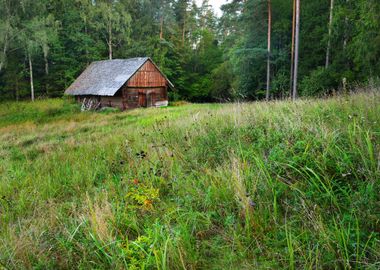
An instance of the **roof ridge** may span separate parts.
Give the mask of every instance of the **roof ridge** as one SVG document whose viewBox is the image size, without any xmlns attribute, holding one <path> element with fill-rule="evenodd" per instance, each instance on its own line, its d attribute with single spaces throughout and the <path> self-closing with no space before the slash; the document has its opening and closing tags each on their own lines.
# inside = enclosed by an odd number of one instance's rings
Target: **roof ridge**
<svg viewBox="0 0 380 270">
<path fill-rule="evenodd" d="M 97 60 L 90 62 L 92 63 L 101 62 L 105 62 L 120 61 L 124 61 L 133 60 L 142 59 L 140 60 L 147 59 L 145 60 L 150 59 L 152 58 L 149 57 L 135 57 L 131 58 L 124 58 L 126 59 L 120 58 L 111 59 Z"/>
</svg>

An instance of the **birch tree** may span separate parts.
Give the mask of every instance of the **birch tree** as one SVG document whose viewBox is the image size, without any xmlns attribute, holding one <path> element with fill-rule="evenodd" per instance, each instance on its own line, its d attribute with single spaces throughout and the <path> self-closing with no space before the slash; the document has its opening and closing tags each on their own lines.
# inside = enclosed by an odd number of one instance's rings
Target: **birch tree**
<svg viewBox="0 0 380 270">
<path fill-rule="evenodd" d="M 44 27 L 40 32 L 40 36 L 39 41 L 42 48 L 44 58 L 45 66 L 45 74 L 48 75 L 49 73 L 49 63 L 48 59 L 50 51 L 50 47 L 51 47 L 53 43 L 57 41 L 58 37 L 59 22 L 55 20 L 54 16 L 52 15 L 48 15 L 47 17 L 43 19 L 44 21 Z"/>
<path fill-rule="evenodd" d="M 47 76 L 49 75 L 49 60 L 50 48 L 58 39 L 58 34 L 59 22 L 55 20 L 53 15 L 49 14 L 48 16 L 40 18 L 37 23 L 38 27 L 33 34 L 33 38 L 42 51 L 45 68 L 45 72 L 46 80 L 45 86 L 46 94 L 49 94 L 49 85 Z"/>
<path fill-rule="evenodd" d="M 36 33 L 43 27 L 43 22 L 37 17 L 23 24 L 18 35 L 18 39 L 23 49 L 28 63 L 30 86 L 31 100 L 34 101 L 35 99 L 34 76 L 33 78 L 33 62 L 34 58 L 40 51 L 40 45 L 38 41 Z"/>
<path fill-rule="evenodd" d="M 328 34 L 328 41 L 326 53 L 326 57 L 325 68 L 327 69 L 329 66 L 330 59 L 331 41 L 332 30 L 333 20 L 334 4 L 334 0 L 330 0 L 330 12 L 329 17 Z"/>
<path fill-rule="evenodd" d="M 1 21 L 0 22 L 0 73 L 5 65 L 6 57 L 9 45 L 10 25 L 9 21 L 3 20 Z"/>
<path fill-rule="evenodd" d="M 0 72 L 2 71 L 5 65 L 8 51 L 11 43 L 14 38 L 16 30 L 14 24 L 14 14 L 12 14 L 12 10 L 11 5 L 9 0 L 0 0 L 0 14 L 3 14 L 0 18 Z"/>
<path fill-rule="evenodd" d="M 96 28 L 101 34 L 107 45 L 108 51 L 108 56 L 111 61 L 113 58 L 113 48 L 118 45 L 122 42 L 128 42 L 130 33 L 130 29 L 131 17 L 125 9 L 123 5 L 119 3 L 119 1 L 112 0 L 110 1 L 103 1 L 96 4 L 96 13 L 97 17 L 95 21 Z"/>
<path fill-rule="evenodd" d="M 89 27 L 92 22 L 92 18 L 93 14 L 92 9 L 93 5 L 91 0 L 76 0 L 76 3 L 78 3 L 79 7 L 78 13 L 83 23 L 84 38 L 85 40 L 84 44 L 85 58 L 88 66 L 89 62 L 89 46 L 88 42 L 89 36 Z"/>
</svg>

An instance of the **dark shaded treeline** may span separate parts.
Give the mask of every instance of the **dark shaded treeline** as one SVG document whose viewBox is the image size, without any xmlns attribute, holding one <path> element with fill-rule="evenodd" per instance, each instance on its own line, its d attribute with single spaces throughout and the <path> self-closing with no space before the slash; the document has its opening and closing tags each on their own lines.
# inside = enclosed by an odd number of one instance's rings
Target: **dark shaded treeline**
<svg viewBox="0 0 380 270">
<path fill-rule="evenodd" d="M 241 99 L 264 99 L 267 85 L 268 9 L 268 0 L 235 0 L 223 6 L 222 18 L 216 18 L 207 0 L 199 7 L 193 1 L 185 0 L 28 0 L 19 1 L 0 0 L 0 100 L 29 99 L 33 92 L 36 97 L 53 97 L 62 96 L 63 91 L 91 61 L 110 58 L 126 58 L 140 56 L 150 56 L 176 85 L 176 91 L 171 93 L 172 98 L 202 102 Z M 380 75 L 380 2 L 376 0 L 301 0 L 301 18 L 299 74 L 299 91 L 301 95 L 314 95 L 326 93 L 347 84 L 363 83 Z M 291 59 L 293 0 L 271 0 L 272 16 L 270 66 L 270 98 L 287 97 L 290 93 L 290 73 Z"/>
</svg>

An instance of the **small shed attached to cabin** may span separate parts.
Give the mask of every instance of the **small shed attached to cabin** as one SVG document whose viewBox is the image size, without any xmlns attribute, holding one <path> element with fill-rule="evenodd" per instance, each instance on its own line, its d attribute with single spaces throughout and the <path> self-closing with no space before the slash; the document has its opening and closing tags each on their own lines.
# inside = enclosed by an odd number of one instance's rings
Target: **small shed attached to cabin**
<svg viewBox="0 0 380 270">
<path fill-rule="evenodd" d="M 143 107 L 159 107 L 168 105 L 168 88 L 173 88 L 173 85 L 154 63 L 149 57 L 142 58 L 118 59 L 92 62 L 65 92 L 65 94 L 75 96 L 78 102 L 82 102 L 85 100 L 93 100 L 99 103 L 103 107 L 118 107 L 123 110 L 132 108 Z"/>
</svg>

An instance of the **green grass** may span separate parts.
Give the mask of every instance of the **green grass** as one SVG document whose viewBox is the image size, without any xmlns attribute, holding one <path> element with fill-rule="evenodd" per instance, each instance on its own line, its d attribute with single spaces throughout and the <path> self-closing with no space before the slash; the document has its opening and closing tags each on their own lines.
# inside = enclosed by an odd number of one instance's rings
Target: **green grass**
<svg viewBox="0 0 380 270">
<path fill-rule="evenodd" d="M 187 105 L 157 109 L 141 109 L 119 113 L 80 113 L 77 105 L 61 100 L 0 104 L 0 266 L 11 269 L 35 268 L 40 269 L 332 269 L 380 269 L 380 93 L 374 91 L 326 100 L 303 100 L 292 102 Z"/>
</svg>

